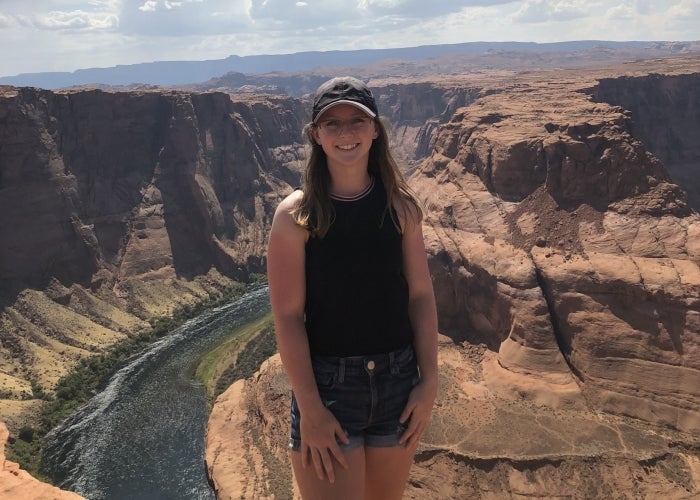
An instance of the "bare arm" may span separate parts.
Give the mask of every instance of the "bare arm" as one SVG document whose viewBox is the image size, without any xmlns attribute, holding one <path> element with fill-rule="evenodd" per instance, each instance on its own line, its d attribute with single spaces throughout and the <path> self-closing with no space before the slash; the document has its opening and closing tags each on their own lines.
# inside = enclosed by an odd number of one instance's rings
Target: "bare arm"
<svg viewBox="0 0 700 500">
<path fill-rule="evenodd" d="M 290 212 L 297 202 L 301 193 L 296 191 L 281 202 L 276 211 L 270 233 L 267 256 L 267 268 L 272 310 L 278 347 L 284 367 L 293 389 L 301 415 L 302 448 L 303 462 L 306 466 L 312 461 L 320 479 L 326 477 L 333 483 L 334 473 L 331 455 L 343 466 L 347 468 L 344 457 L 336 441 L 336 437 L 347 440 L 338 422 L 323 404 L 319 395 L 312 368 L 307 335 L 304 324 L 305 288 L 305 245 L 308 232 L 294 222 Z"/>
<path fill-rule="evenodd" d="M 401 442 L 405 442 L 410 446 L 415 446 L 427 426 L 437 393 L 438 384 L 437 361 L 437 315 L 432 282 L 428 268 L 421 223 L 404 223 L 403 249 L 404 271 L 409 287 L 409 315 L 414 332 L 414 343 L 420 374 L 420 382 L 413 390 L 401 417 L 402 422 L 409 420 L 408 428 L 401 437 Z"/>
</svg>

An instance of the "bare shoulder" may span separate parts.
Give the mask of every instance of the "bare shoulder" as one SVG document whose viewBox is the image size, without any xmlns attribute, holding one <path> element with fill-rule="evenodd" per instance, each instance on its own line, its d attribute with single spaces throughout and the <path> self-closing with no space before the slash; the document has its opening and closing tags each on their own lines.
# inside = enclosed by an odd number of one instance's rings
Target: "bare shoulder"
<svg viewBox="0 0 700 500">
<path fill-rule="evenodd" d="M 306 238 L 307 231 L 296 223 L 292 214 L 293 210 L 297 207 L 303 194 L 301 190 L 295 190 L 281 201 L 276 210 L 272 225 L 272 233 L 281 232 L 289 235 L 293 235 Z"/>
<path fill-rule="evenodd" d="M 412 200 L 402 196 L 394 200 L 392 205 L 399 219 L 401 228 L 405 235 L 421 230 L 422 214 Z"/>
<path fill-rule="evenodd" d="M 281 201 L 275 211 L 274 219 L 273 223 L 291 222 L 293 223 L 292 211 L 298 206 L 302 196 L 302 190 L 295 190 Z"/>
<path fill-rule="evenodd" d="M 291 211 L 297 206 L 301 199 L 303 194 L 301 190 L 297 189 L 288 195 L 281 201 L 276 210 L 276 214 L 281 212 L 285 212 L 291 216 Z"/>
</svg>

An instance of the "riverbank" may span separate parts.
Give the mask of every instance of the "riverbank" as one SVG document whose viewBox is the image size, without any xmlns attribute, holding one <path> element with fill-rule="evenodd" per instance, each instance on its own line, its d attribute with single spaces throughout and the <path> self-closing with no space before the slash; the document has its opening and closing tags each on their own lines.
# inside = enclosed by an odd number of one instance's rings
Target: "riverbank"
<svg viewBox="0 0 700 500">
<path fill-rule="evenodd" d="M 196 368 L 204 356 L 229 339 L 236 330 L 267 315 L 269 311 L 269 298 L 267 286 L 254 287 L 241 298 L 201 314 L 129 360 L 109 381 L 108 385 L 47 436 L 43 452 L 43 470 L 58 486 L 74 491 L 87 498 L 130 498 L 136 500 L 166 499 L 171 500 L 215 500 L 206 475 L 203 461 L 205 429 L 208 417 L 207 400 L 203 384 L 193 378 Z"/>
<path fill-rule="evenodd" d="M 45 436 L 56 426 L 94 396 L 117 370 L 131 357 L 167 335 L 186 321 L 199 315 L 206 311 L 239 298 L 250 288 L 249 284 L 234 282 L 229 286 L 211 293 L 201 300 L 176 307 L 171 315 L 148 318 L 148 327 L 140 331 L 128 332 L 127 337 L 104 352 L 80 360 L 73 369 L 60 379 L 51 392 L 45 390 L 38 384 L 33 384 L 31 402 L 35 404 L 31 413 L 25 417 L 27 423 L 14 430 L 10 439 L 6 450 L 8 459 L 19 464 L 22 469 L 43 480 L 48 480 L 41 472 L 42 450 Z"/>
<path fill-rule="evenodd" d="M 261 363 L 275 353 L 277 349 L 274 335 L 273 316 L 269 314 L 261 318 L 246 324 L 232 332 L 229 338 L 201 358 L 194 375 L 205 387 L 209 408 L 213 405 L 214 400 L 237 380 L 247 378 L 257 371 Z"/>
</svg>

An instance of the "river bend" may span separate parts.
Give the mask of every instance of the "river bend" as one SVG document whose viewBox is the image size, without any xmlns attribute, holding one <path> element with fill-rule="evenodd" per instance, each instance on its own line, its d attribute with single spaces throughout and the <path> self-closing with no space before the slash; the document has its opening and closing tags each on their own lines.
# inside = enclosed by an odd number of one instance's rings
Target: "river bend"
<svg viewBox="0 0 700 500">
<path fill-rule="evenodd" d="M 209 311 L 187 322 L 173 332 L 133 357 L 109 381 L 106 388 L 48 435 L 43 457 L 46 470 L 59 486 L 73 491 L 91 500 L 158 500 L 183 500 L 214 499 L 214 494 L 207 480 L 204 464 L 204 436 L 208 415 L 204 388 L 192 375 L 200 358 L 229 336 L 233 330 L 268 313 L 269 299 L 267 287 L 260 287 L 231 303 Z"/>
</svg>

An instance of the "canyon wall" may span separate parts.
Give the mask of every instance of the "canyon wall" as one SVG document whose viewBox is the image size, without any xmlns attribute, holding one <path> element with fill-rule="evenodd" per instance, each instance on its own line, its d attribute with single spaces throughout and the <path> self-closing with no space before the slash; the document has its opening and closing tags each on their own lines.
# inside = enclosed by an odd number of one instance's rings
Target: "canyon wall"
<svg viewBox="0 0 700 500">
<path fill-rule="evenodd" d="M 2 238 L 9 243 L 1 248 L 0 272 L 4 281 L 17 281 L 30 286 L 45 286 L 49 277 L 55 277 L 65 285 L 75 283 L 91 285 L 98 270 L 108 271 L 111 279 L 140 276 L 170 266 L 176 275 L 191 277 L 205 273 L 214 266 L 243 278 L 247 272 L 261 272 L 264 231 L 250 231 L 253 223 L 263 228 L 284 185 L 280 179 L 291 178 L 277 155 L 287 154 L 292 165 L 299 160 L 298 142 L 303 110 L 294 100 L 257 98 L 233 100 L 223 93 L 194 94 L 158 92 L 125 93 L 96 91 L 57 93 L 25 88 L 6 91 L 2 101 L 0 139 L 3 147 L 0 153 L 3 222 Z"/>
<path fill-rule="evenodd" d="M 541 383 L 550 380 L 565 391 L 560 404 L 574 404 L 579 390 L 585 405 L 696 434 L 700 432 L 700 219 L 687 203 L 687 195 L 661 163 L 635 136 L 635 115 L 624 108 L 590 100 L 583 75 L 579 82 L 543 82 L 524 76 L 514 88 L 497 89 L 456 114 L 440 131 L 433 153 L 411 180 L 428 205 L 428 238 L 442 331 L 457 338 L 480 342 L 499 352 L 496 370 L 521 375 L 526 386 L 535 373 Z M 649 76 L 663 88 L 676 88 L 676 93 L 663 92 L 670 116 L 688 114 L 688 103 L 698 99 L 699 73 L 670 77 Z M 690 140 L 688 154 L 680 150 L 676 154 L 693 156 L 696 145 Z M 557 398 L 535 392 L 532 400 Z M 688 139 L 700 130 L 685 132 Z M 515 394 L 518 388 L 510 386 L 506 391 Z M 650 90 L 645 98 L 656 99 Z"/>
<path fill-rule="evenodd" d="M 689 189 L 699 173 L 695 162 L 679 177 L 643 142 L 654 121 L 623 107 L 615 96 L 627 92 L 666 104 L 666 127 L 678 113 L 688 128 L 673 144 L 689 143 L 675 153 L 691 159 L 700 127 L 690 124 L 700 82 L 700 60 L 640 62 L 601 70 L 537 72 L 481 78 L 465 76 L 462 86 L 473 97 L 433 129 L 431 154 L 408 179 L 426 207 L 424 230 L 440 325 L 440 393 L 412 470 L 404 498 L 610 498 L 691 498 L 700 493 L 700 217 L 691 205 Z M 251 379 L 238 382 L 218 399 L 211 416 L 207 438 L 207 467 L 220 494 L 295 495 L 286 460 L 288 388 L 278 359 L 272 359 Z"/>
<path fill-rule="evenodd" d="M 299 102 L 290 98 L 167 91 L 108 92 L 97 90 L 51 92 L 38 89 L 4 87 L 0 96 L 0 339 L 0 393 L 2 417 L 14 432 L 34 415 L 41 404 L 35 397 L 36 388 L 47 391 L 82 358 L 98 354 L 123 338 L 150 327 L 146 320 L 171 313 L 175 308 L 216 295 L 256 273 L 263 273 L 266 235 L 277 202 L 298 182 L 303 153 L 300 132 L 308 110 Z"/>
<path fill-rule="evenodd" d="M 593 88 L 587 91 L 597 101 L 620 106 L 629 112 L 631 124 L 631 133 L 643 143 L 645 147 L 663 162 L 673 180 L 687 192 L 689 205 L 696 211 L 700 211 L 700 142 L 697 135 L 700 124 L 700 93 L 696 91 L 699 81 L 698 74 L 684 74 L 674 75 L 655 74 L 646 76 L 629 76 L 617 78 L 604 78 Z"/>
<path fill-rule="evenodd" d="M 698 182 L 696 104 L 700 62 L 690 58 L 633 64 L 611 69 L 482 74 L 371 82 L 383 115 L 393 124 L 393 143 L 426 210 L 424 232 L 439 310 L 441 385 L 438 404 L 412 473 L 408 498 L 517 494 L 544 497 L 551 491 L 574 494 L 577 486 L 566 482 L 574 470 L 595 497 L 628 486 L 640 496 L 655 494 L 672 498 L 700 492 L 700 223 L 693 191 Z M 146 327 L 148 319 L 210 295 L 264 271 L 266 234 L 276 205 L 298 182 L 304 155 L 300 131 L 308 116 L 308 102 L 279 96 L 152 90 L 122 92 L 91 90 L 58 92 L 3 87 L 0 97 L 0 390 L 2 417 L 13 431 L 37 413 L 36 385 L 48 389 L 77 362 Z M 278 362 L 271 360 L 257 376 L 237 384 L 215 404 L 208 434 L 208 468 L 215 484 L 265 490 L 268 478 L 289 473 L 285 449 L 288 388 Z M 227 460 L 230 449 L 259 450 L 257 455 Z M 650 114 L 647 107 L 631 108 L 642 97 L 666 111 Z M 218 446 L 234 424 L 240 442 Z M 249 464 L 255 470 L 226 468 L 229 463 Z"/>
</svg>

